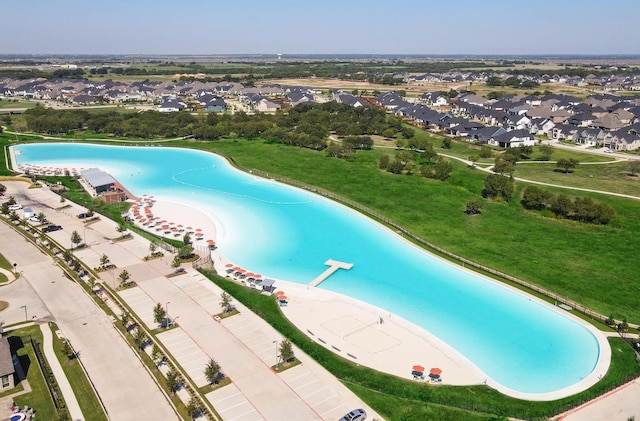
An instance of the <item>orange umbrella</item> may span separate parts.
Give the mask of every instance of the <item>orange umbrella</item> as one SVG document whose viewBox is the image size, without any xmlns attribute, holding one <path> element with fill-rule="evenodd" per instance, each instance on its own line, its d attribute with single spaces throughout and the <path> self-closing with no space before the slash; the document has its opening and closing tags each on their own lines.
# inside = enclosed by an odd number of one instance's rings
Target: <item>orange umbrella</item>
<svg viewBox="0 0 640 421">
<path fill-rule="evenodd" d="M 233 263 L 226 263 L 228 264 L 224 265 L 224 267 L 228 268 L 232 268 L 233 267 Z"/>
<path fill-rule="evenodd" d="M 284 292 L 282 291 L 276 291 L 275 294 L 279 296 L 285 295 L 284 294 Z"/>
<path fill-rule="evenodd" d="M 420 373 L 424 372 L 425 368 L 423 366 L 419 365 L 414 365 L 413 367 L 413 371 L 420 372 Z"/>
<path fill-rule="evenodd" d="M 443 372 L 442 371 L 440 368 L 435 367 L 430 369 L 430 374 L 439 375 Z"/>
</svg>

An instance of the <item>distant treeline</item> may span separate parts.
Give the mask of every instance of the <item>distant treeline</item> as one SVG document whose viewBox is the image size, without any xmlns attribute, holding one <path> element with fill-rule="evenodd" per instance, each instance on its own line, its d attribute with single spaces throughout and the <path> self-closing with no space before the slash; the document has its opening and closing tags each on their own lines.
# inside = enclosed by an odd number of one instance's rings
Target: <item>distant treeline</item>
<svg viewBox="0 0 640 421">
<path fill-rule="evenodd" d="M 226 137 L 259 138 L 323 151 L 331 142 L 327 139 L 332 132 L 339 136 L 350 137 L 348 141 L 341 144 L 348 150 L 370 148 L 372 143 L 370 139 L 363 139 L 362 136 L 386 134 L 392 136 L 403 131 L 401 120 L 396 117 L 387 115 L 384 110 L 374 107 L 361 107 L 357 108 L 331 101 L 326 103 L 313 105 L 301 104 L 284 113 L 248 115 L 242 112 L 218 115 L 213 113 L 198 115 L 193 115 L 187 112 L 165 113 L 154 111 L 126 114 L 113 111 L 96 113 L 83 110 L 56 110 L 38 106 L 28 110 L 24 114 L 28 129 L 35 132 L 56 135 L 66 135 L 78 131 L 87 131 L 119 137 L 151 139 L 191 136 L 198 140 L 210 141 Z M 347 153 L 339 156 L 351 156 Z"/>
</svg>

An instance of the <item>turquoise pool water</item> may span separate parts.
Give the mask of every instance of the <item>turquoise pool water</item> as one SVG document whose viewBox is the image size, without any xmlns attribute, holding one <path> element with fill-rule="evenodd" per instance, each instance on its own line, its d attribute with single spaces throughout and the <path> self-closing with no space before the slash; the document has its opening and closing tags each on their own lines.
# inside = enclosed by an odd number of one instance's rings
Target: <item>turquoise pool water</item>
<svg viewBox="0 0 640 421">
<path fill-rule="evenodd" d="M 225 257 L 236 264 L 270 277 L 307 284 L 326 269 L 324 262 L 331 259 L 355 264 L 350 271 L 339 270 L 319 286 L 372 304 L 404 318 L 432 333 L 464 355 L 488 376 L 505 387 L 525 394 L 541 394 L 560 390 L 573 385 L 593 372 L 600 354 L 599 343 L 593 334 L 583 325 L 553 309 L 501 285 L 465 271 L 416 248 L 380 225 L 348 209 L 319 196 L 234 170 L 220 157 L 205 152 L 159 147 L 123 147 L 76 144 L 33 144 L 14 146 L 17 163 L 45 166 L 60 165 L 80 168 L 99 167 L 109 172 L 136 195 L 149 194 L 161 199 L 177 200 L 206 210 L 215 217 L 218 233 L 216 241 Z"/>
</svg>

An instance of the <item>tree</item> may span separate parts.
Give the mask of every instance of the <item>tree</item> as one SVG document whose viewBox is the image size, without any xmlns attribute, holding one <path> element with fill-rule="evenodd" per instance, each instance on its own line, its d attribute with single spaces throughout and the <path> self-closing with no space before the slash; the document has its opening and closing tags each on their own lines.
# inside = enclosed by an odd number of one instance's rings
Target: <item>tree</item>
<svg viewBox="0 0 640 421">
<path fill-rule="evenodd" d="M 175 393 L 180 383 L 180 379 L 179 374 L 174 370 L 176 369 L 171 369 L 167 372 L 166 377 L 166 379 L 167 387 L 172 395 L 175 395 Z"/>
<path fill-rule="evenodd" d="M 445 181 L 450 175 L 452 171 L 453 167 L 452 163 L 448 160 L 441 157 L 436 161 L 434 168 L 434 178 L 441 181 Z"/>
<path fill-rule="evenodd" d="M 157 245 L 155 241 L 151 241 L 149 244 L 149 251 L 152 256 L 155 255 L 155 254 L 157 250 Z"/>
<path fill-rule="evenodd" d="M 183 238 L 183 243 L 185 246 L 193 244 L 192 243 L 191 238 L 188 232 L 186 232 Z"/>
<path fill-rule="evenodd" d="M 74 230 L 71 235 L 72 249 L 74 244 L 76 246 L 82 242 L 82 238 L 79 233 L 75 230 Z"/>
<path fill-rule="evenodd" d="M 155 361 L 158 361 L 160 359 L 162 354 L 160 349 L 156 343 L 153 343 L 151 355 L 151 359 L 156 363 L 156 367 L 160 363 Z"/>
<path fill-rule="evenodd" d="M 423 152 L 422 153 L 422 157 L 426 159 L 427 161 L 432 162 L 434 158 L 438 156 L 437 152 L 435 151 L 431 142 L 429 142 L 425 147 Z"/>
<path fill-rule="evenodd" d="M 445 149 L 450 149 L 451 147 L 452 142 L 450 138 L 446 137 L 445 136 L 442 140 L 442 148 Z"/>
<path fill-rule="evenodd" d="M 213 385 L 213 384 L 218 382 L 218 376 L 220 372 L 220 367 L 218 363 L 214 359 L 210 359 L 206 366 L 204 371 L 205 377 L 209 383 Z"/>
<path fill-rule="evenodd" d="M 568 158 L 570 159 L 559 159 L 556 164 L 557 168 L 559 168 L 563 170 L 565 174 L 570 172 L 570 170 L 576 167 L 579 163 L 579 161 L 573 158 Z"/>
<path fill-rule="evenodd" d="M 230 311 L 231 303 L 232 299 L 230 295 L 223 291 L 220 297 L 220 303 L 219 303 L 224 313 L 226 313 Z"/>
<path fill-rule="evenodd" d="M 148 339 L 148 337 L 146 333 L 139 327 L 138 327 L 133 337 L 135 345 L 142 351 L 146 347 Z"/>
<path fill-rule="evenodd" d="M 162 304 L 158 302 L 154 308 L 153 310 L 154 318 L 154 322 L 160 325 L 161 326 L 166 327 L 167 325 L 167 313 L 165 309 L 162 305 Z"/>
<path fill-rule="evenodd" d="M 509 175 L 513 174 L 515 168 L 513 163 L 509 161 L 504 159 L 500 156 L 496 158 L 495 163 L 492 169 L 493 172 L 497 174 L 504 175 L 506 174 Z"/>
<path fill-rule="evenodd" d="M 485 178 L 484 185 L 483 196 L 486 197 L 501 198 L 505 200 L 509 200 L 512 196 L 515 188 L 514 183 L 512 179 L 498 174 L 490 174 Z"/>
<path fill-rule="evenodd" d="M 287 339 L 283 339 L 280 343 L 280 356 L 283 362 L 287 362 L 291 361 L 295 358 L 294 353 L 291 342 Z"/>
<path fill-rule="evenodd" d="M 470 158 L 468 158 L 471 163 L 471 166 L 474 167 L 475 167 L 477 162 L 478 162 L 480 158 L 479 155 L 475 154 L 473 154 L 468 157 Z"/>
<path fill-rule="evenodd" d="M 542 144 L 540 147 L 540 151 L 543 157 L 543 160 L 547 161 L 550 160 L 552 153 L 553 155 L 554 149 L 551 145 L 547 144 Z"/>
<path fill-rule="evenodd" d="M 75 354 L 75 353 L 68 340 L 63 340 L 62 349 L 63 354 L 70 360 L 74 358 Z"/>
<path fill-rule="evenodd" d="M 629 171 L 631 176 L 636 176 L 640 171 L 640 160 L 630 160 L 627 165 Z"/>
<path fill-rule="evenodd" d="M 103 254 L 100 259 L 100 263 L 103 267 L 108 265 L 110 262 L 110 261 L 109 257 L 105 254 Z"/>
<path fill-rule="evenodd" d="M 180 256 L 175 255 L 173 259 L 171 265 L 172 268 L 176 270 L 181 266 L 182 261 L 180 257 Z"/>
<path fill-rule="evenodd" d="M 378 161 L 378 168 L 381 169 L 386 169 L 390 161 L 390 159 L 389 155 L 383 154 L 385 155 L 381 155 Z"/>
<path fill-rule="evenodd" d="M 116 227 L 116 231 L 121 234 L 121 237 L 124 237 L 127 230 L 127 228 L 124 224 L 120 224 Z"/>
<path fill-rule="evenodd" d="M 193 256 L 193 247 L 190 245 L 185 245 L 178 250 L 178 254 L 179 258 L 183 259 L 187 259 Z"/>
<path fill-rule="evenodd" d="M 567 217 L 573 209 L 573 203 L 571 199 L 565 195 L 559 194 L 552 199 L 550 204 L 550 208 L 553 213 L 558 216 L 563 217 Z"/>
<path fill-rule="evenodd" d="M 118 277 L 120 281 L 120 285 L 122 286 L 126 286 L 127 282 L 130 278 L 130 274 L 125 270 L 123 270 L 119 275 Z"/>
<path fill-rule="evenodd" d="M 527 186 L 523 193 L 523 198 L 521 202 L 524 207 L 528 209 L 540 210 L 544 209 L 549 206 L 553 196 L 549 191 L 541 189 L 535 186 Z"/>
<path fill-rule="evenodd" d="M 471 215 L 473 215 L 480 214 L 482 210 L 482 202 L 477 198 L 470 198 L 465 204 L 465 213 Z"/>
<path fill-rule="evenodd" d="M 129 313 L 125 312 L 122 312 L 120 320 L 122 325 L 127 331 L 131 319 Z"/>
<path fill-rule="evenodd" d="M 186 407 L 186 409 L 188 413 L 192 420 L 196 419 L 201 413 L 202 412 L 202 408 L 198 399 L 194 397 L 192 397 L 189 401 Z"/>
<path fill-rule="evenodd" d="M 42 223 L 43 223 L 47 220 L 46 216 L 43 212 L 39 212 L 37 216 L 38 221 Z"/>
</svg>

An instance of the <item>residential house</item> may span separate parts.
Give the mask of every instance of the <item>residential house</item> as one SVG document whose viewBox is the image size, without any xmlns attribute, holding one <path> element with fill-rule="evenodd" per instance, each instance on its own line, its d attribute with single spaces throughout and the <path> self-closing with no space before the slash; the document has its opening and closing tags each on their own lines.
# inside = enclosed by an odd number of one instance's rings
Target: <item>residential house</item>
<svg viewBox="0 0 640 421">
<path fill-rule="evenodd" d="M 594 147 L 599 144 L 602 144 L 604 140 L 606 132 L 604 130 L 596 128 L 585 128 L 578 131 L 575 136 L 574 141 L 575 143 L 589 147 Z"/>
<path fill-rule="evenodd" d="M 528 129 L 518 130 L 508 131 L 504 133 L 492 136 L 488 142 L 491 145 L 497 146 L 503 148 L 508 148 L 526 146 L 533 146 L 536 144 L 536 140 L 533 134 L 532 135 Z"/>
<path fill-rule="evenodd" d="M 81 94 L 83 95 L 78 95 L 72 98 L 72 103 L 79 105 L 90 105 L 95 104 L 96 101 L 94 97 L 90 95 L 85 95 Z"/>
<path fill-rule="evenodd" d="M 171 97 L 164 97 L 161 103 L 158 107 L 158 112 L 177 112 L 186 109 L 187 107 L 186 103 L 179 99 Z"/>
<path fill-rule="evenodd" d="M 467 136 L 467 140 L 471 142 L 488 143 L 491 138 L 501 135 L 508 132 L 502 127 L 483 127 L 469 132 Z"/>
<path fill-rule="evenodd" d="M 15 371 L 14 360 L 12 356 L 8 339 L 0 336 L 0 391 L 3 392 L 15 388 Z"/>
<path fill-rule="evenodd" d="M 255 110 L 261 112 L 274 112 L 280 109 L 282 107 L 277 103 L 272 101 L 266 98 L 262 98 L 257 102 L 255 106 Z"/>
<path fill-rule="evenodd" d="M 535 135 L 551 136 L 551 132 L 555 125 L 551 119 L 545 118 L 532 118 L 531 123 L 530 132 Z"/>
<path fill-rule="evenodd" d="M 552 129 L 551 134 L 552 139 L 561 141 L 564 140 L 575 140 L 576 135 L 580 128 L 576 126 L 565 124 L 558 124 Z"/>
</svg>

